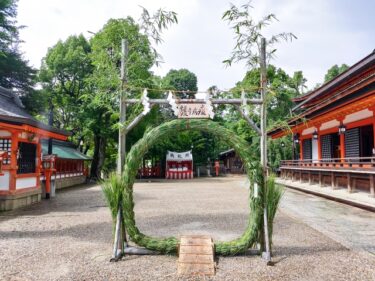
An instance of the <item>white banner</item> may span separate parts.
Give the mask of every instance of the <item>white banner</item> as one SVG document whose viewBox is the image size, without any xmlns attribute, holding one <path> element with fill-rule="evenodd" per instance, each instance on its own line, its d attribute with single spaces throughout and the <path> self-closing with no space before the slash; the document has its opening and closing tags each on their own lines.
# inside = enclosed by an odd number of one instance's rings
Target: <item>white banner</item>
<svg viewBox="0 0 375 281">
<path fill-rule="evenodd" d="M 209 118 L 209 112 L 207 104 L 193 104 L 189 103 L 183 104 L 185 103 L 180 103 L 177 105 L 178 111 L 178 118 Z"/>
</svg>

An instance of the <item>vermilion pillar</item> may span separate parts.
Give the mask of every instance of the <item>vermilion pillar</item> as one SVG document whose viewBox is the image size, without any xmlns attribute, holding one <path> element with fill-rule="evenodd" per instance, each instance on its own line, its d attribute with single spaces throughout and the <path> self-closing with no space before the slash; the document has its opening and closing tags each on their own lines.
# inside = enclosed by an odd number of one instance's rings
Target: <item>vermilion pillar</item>
<svg viewBox="0 0 375 281">
<path fill-rule="evenodd" d="M 344 160 L 345 156 L 345 134 L 340 134 L 340 154 L 341 162 L 342 162 L 346 161 Z"/>
<path fill-rule="evenodd" d="M 300 142 L 299 140 L 300 146 L 300 160 L 303 160 L 303 141 L 300 137 Z"/>
<path fill-rule="evenodd" d="M 10 174 L 9 189 L 10 193 L 14 193 L 16 190 L 16 180 L 18 165 L 17 161 L 18 147 L 18 131 L 11 131 L 11 142 L 10 169 Z"/>
<path fill-rule="evenodd" d="M 321 160 L 322 158 L 321 142 L 321 139 L 318 131 L 317 147 L 318 151 L 318 160 Z"/>
<path fill-rule="evenodd" d="M 341 133 L 340 136 L 340 159 L 341 157 L 340 161 L 343 162 L 344 162 L 345 154 L 345 134 Z M 339 117 L 341 118 L 337 118 L 337 119 L 339 122 L 340 123 L 339 126 L 343 125 L 343 123 L 344 117 Z"/>
<path fill-rule="evenodd" d="M 375 148 L 375 107 L 374 105 L 368 108 L 370 109 L 368 110 L 372 111 L 373 115 L 372 121 L 373 125 L 373 131 L 374 145 Z"/>
<path fill-rule="evenodd" d="M 41 143 L 39 139 L 38 138 L 37 149 L 36 166 L 37 182 L 37 188 L 40 188 L 40 184 L 41 168 L 42 163 L 41 160 Z"/>
<path fill-rule="evenodd" d="M 316 124 L 315 123 L 316 131 L 318 138 L 316 139 L 317 143 L 318 156 L 318 160 L 321 160 L 322 158 L 321 140 L 320 132 L 320 128 L 321 124 Z"/>
</svg>

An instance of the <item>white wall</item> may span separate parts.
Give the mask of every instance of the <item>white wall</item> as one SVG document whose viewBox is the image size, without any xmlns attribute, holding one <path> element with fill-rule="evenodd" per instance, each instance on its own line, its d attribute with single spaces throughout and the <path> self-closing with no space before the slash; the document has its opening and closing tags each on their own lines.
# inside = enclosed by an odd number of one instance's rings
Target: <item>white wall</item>
<svg viewBox="0 0 375 281">
<path fill-rule="evenodd" d="M 10 175 L 9 171 L 3 171 L 3 174 L 5 175 L 0 176 L 0 190 L 3 191 L 9 190 L 9 181 Z"/>
<path fill-rule="evenodd" d="M 373 112 L 368 109 L 364 109 L 366 110 L 363 110 L 347 115 L 344 120 L 343 123 L 346 124 L 360 120 L 368 118 L 373 116 Z"/>
<path fill-rule="evenodd" d="M 306 135 L 311 134 L 316 130 L 316 127 L 312 127 L 308 128 L 302 131 L 302 135 Z"/>
<path fill-rule="evenodd" d="M 318 160 L 318 140 L 312 139 L 312 159 L 314 160 Z"/>
<path fill-rule="evenodd" d="M 0 137 L 11 137 L 11 133 L 8 131 L 4 130 L 0 130 Z"/>
<path fill-rule="evenodd" d="M 324 130 L 332 128 L 337 127 L 340 125 L 340 122 L 335 119 L 336 120 L 333 120 L 326 122 L 321 125 L 320 130 Z"/>
<path fill-rule="evenodd" d="M 17 178 L 16 181 L 16 189 L 20 189 L 32 187 L 36 187 L 37 181 L 37 177 L 31 177 L 29 178 Z"/>
</svg>

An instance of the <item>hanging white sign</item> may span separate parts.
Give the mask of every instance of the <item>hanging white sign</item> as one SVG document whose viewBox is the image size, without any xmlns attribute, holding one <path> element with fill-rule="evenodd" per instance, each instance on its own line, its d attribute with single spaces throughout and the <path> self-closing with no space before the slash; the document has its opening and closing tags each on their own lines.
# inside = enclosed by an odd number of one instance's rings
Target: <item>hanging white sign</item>
<svg viewBox="0 0 375 281">
<path fill-rule="evenodd" d="M 180 118 L 210 118 L 210 116 L 207 104 L 201 104 L 183 103 L 179 103 L 177 106 L 178 112 L 177 117 Z"/>
</svg>

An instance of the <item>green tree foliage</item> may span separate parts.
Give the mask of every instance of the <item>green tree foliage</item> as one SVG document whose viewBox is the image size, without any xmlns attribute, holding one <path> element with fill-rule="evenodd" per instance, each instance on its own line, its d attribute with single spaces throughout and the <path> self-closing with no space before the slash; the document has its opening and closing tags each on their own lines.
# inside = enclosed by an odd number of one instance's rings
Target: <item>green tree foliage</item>
<svg viewBox="0 0 375 281">
<path fill-rule="evenodd" d="M 96 178 L 100 178 L 100 172 L 103 167 L 110 169 L 114 168 L 116 156 L 117 136 L 118 128 L 116 125 L 119 117 L 118 112 L 119 105 L 118 99 L 121 81 L 120 80 L 121 42 L 123 38 L 127 40 L 128 44 L 128 55 L 126 63 L 126 70 L 128 85 L 138 87 L 152 87 L 152 77 L 150 69 L 155 62 L 155 57 L 150 47 L 150 43 L 147 37 L 140 33 L 139 26 L 130 18 L 124 19 L 111 19 L 105 25 L 91 40 L 92 51 L 90 55 L 91 61 L 94 68 L 92 75 L 88 78 L 89 90 L 83 98 L 86 105 L 84 115 L 87 132 L 90 133 L 94 141 L 93 162 L 91 168 L 91 175 Z M 130 107 L 127 112 L 127 117 L 130 121 L 139 111 L 139 107 Z M 140 97 L 141 91 L 132 91 L 128 90 L 128 97 L 136 98 Z M 140 136 L 132 131 L 128 138 L 128 142 L 132 142 L 134 138 L 139 138 Z"/>
<path fill-rule="evenodd" d="M 49 105 L 52 105 L 54 109 L 54 126 L 67 130 L 71 130 L 82 135 L 83 125 L 81 116 L 83 103 L 81 99 L 87 89 L 86 79 L 91 75 L 92 69 L 91 61 L 89 55 L 91 51 L 90 45 L 83 35 L 71 36 L 64 41 L 58 41 L 58 43 L 48 50 L 46 57 L 43 58 L 42 65 L 38 75 L 39 81 L 42 85 L 43 89 L 40 94 L 47 101 L 45 111 L 49 110 Z"/>
<path fill-rule="evenodd" d="M 251 13 L 252 5 L 251 7 L 251 0 L 239 7 L 233 4 L 230 4 L 230 8 L 223 14 L 222 19 L 228 22 L 228 23 L 235 34 L 236 44 L 230 57 L 223 61 L 227 66 L 237 62 L 243 61 L 250 67 L 255 67 L 259 65 L 260 61 L 260 42 L 263 37 L 265 38 L 264 33 L 264 29 L 277 19 L 274 14 L 268 14 L 258 21 L 255 21 Z M 283 40 L 287 42 L 297 38 L 293 33 L 286 32 L 282 32 L 266 38 L 267 50 L 267 59 L 272 59 L 276 50 L 274 45 Z"/>
<path fill-rule="evenodd" d="M 302 71 L 298 71 L 294 72 L 290 86 L 295 90 L 298 95 L 300 95 L 304 93 L 304 92 L 307 88 L 306 84 L 307 80 L 308 79 L 304 78 Z"/>
<path fill-rule="evenodd" d="M 178 22 L 177 13 L 173 11 L 166 11 L 162 9 L 158 9 L 157 12 L 151 15 L 148 10 L 141 6 L 142 10 L 140 27 L 142 32 L 149 38 L 153 40 L 155 44 L 159 44 L 163 42 L 162 36 L 161 35 L 164 30 L 168 29 L 170 25 L 177 24 Z M 158 66 L 162 60 L 162 56 L 161 56 L 154 47 L 152 50 L 156 59 L 155 63 Z"/>
<path fill-rule="evenodd" d="M 225 11 L 222 17 L 229 24 L 235 35 L 236 43 L 229 58 L 223 61 L 227 66 L 237 62 L 245 62 L 248 67 L 253 68 L 247 74 L 243 82 L 237 84 L 237 93 L 241 92 L 241 88 L 250 89 L 259 88 L 260 84 L 260 73 L 259 68 L 261 65 L 260 57 L 261 51 L 261 40 L 265 37 L 266 45 L 266 61 L 270 61 L 273 58 L 276 51 L 275 45 L 281 41 L 290 41 L 297 38 L 293 33 L 284 32 L 269 36 L 265 36 L 265 28 L 278 19 L 274 14 L 267 14 L 258 21 L 254 20 L 251 11 L 251 1 L 239 7 L 231 3 L 229 10 Z M 292 79 L 283 71 L 272 66 L 268 66 L 267 73 L 268 93 L 266 98 L 268 115 L 267 122 L 267 127 L 272 127 L 278 122 L 284 121 L 287 117 L 292 103 L 291 98 L 296 95 L 303 92 L 305 80 L 301 73 L 296 72 Z M 244 120 L 234 126 L 237 126 L 237 133 L 242 134 L 254 147 L 254 149 L 259 149 L 259 138 L 253 131 L 249 131 L 244 125 Z M 249 106 L 249 111 L 252 112 L 251 116 L 254 121 L 259 122 L 259 113 L 253 106 Z M 269 164 L 272 168 L 275 164 L 270 158 Z"/>
<path fill-rule="evenodd" d="M 17 16 L 17 0 L 1 0 L 0 3 L 0 85 L 7 88 L 15 88 L 20 90 L 23 92 L 30 90 L 33 84 L 33 79 L 35 72 L 28 64 L 28 62 L 23 58 L 21 53 L 18 48 L 20 43 L 22 42 L 19 37 L 19 29 L 23 27 L 17 26 L 16 16 Z"/>
<path fill-rule="evenodd" d="M 289 76 L 283 69 L 277 68 L 270 64 L 267 69 L 268 85 L 268 97 L 267 106 L 268 128 L 271 128 L 284 122 L 291 117 L 291 109 L 293 105 L 292 99 L 300 94 L 300 86 L 296 87 L 298 81 L 306 81 L 301 71 L 294 72 L 293 76 Z M 251 129 L 245 120 L 243 120 L 238 112 L 232 108 L 232 109 L 225 111 L 222 121 L 226 127 L 230 128 L 237 134 L 248 141 L 254 150 L 259 150 L 260 137 Z M 285 159 L 284 157 L 290 156 L 292 152 L 292 144 L 288 138 L 280 140 L 269 140 L 268 148 L 269 164 L 271 168 L 276 169 L 279 164 L 281 159 Z M 260 72 L 259 68 L 255 68 L 247 72 L 247 73 L 242 81 L 238 82 L 231 92 L 231 94 L 224 95 L 224 97 L 240 97 L 242 89 L 255 89 L 259 86 Z M 250 117 L 259 125 L 259 111 L 255 105 L 247 105 Z M 252 98 L 258 98 L 259 94 L 255 91 L 247 90 L 247 97 Z M 280 146 L 282 141 L 285 146 Z"/>
<path fill-rule="evenodd" d="M 142 90 L 131 90 L 135 87 L 144 88 L 155 88 L 155 81 L 150 70 L 159 55 L 148 39 L 153 39 L 156 44 L 161 42 L 161 32 L 177 21 L 176 13 L 159 9 L 155 14 L 151 15 L 143 8 L 141 23 L 137 24 L 132 18 L 110 19 L 96 35 L 88 42 L 82 35 L 69 37 L 66 41 L 60 41 L 49 50 L 43 61 L 38 77 L 43 90 L 31 92 L 25 100 L 28 110 L 35 114 L 48 111 L 51 104 L 54 109 L 54 125 L 64 129 L 74 131 L 73 141 L 79 142 L 83 140 L 85 144 L 85 152 L 89 150 L 93 157 L 91 172 L 91 178 L 101 178 L 101 170 L 113 170 L 116 162 L 117 150 L 118 128 L 127 124 L 118 124 L 119 117 L 118 113 L 119 109 L 118 98 L 121 90 L 120 83 L 121 39 L 126 39 L 129 51 L 126 61 L 126 68 L 127 84 L 125 90 L 128 97 L 139 98 Z M 130 145 L 142 136 L 147 127 L 160 121 L 156 114 L 159 109 L 155 106 L 142 122 L 128 134 L 127 140 Z M 136 105 L 128 109 L 127 113 L 128 123 L 142 110 L 142 105 Z M 149 97 L 156 97 L 156 93 L 150 92 Z M 43 102 L 35 104 L 33 98 Z"/>
<path fill-rule="evenodd" d="M 340 74 L 347 70 L 349 67 L 349 66 L 345 64 L 341 64 L 341 66 L 339 66 L 336 64 L 329 68 L 328 70 L 326 74 L 325 73 L 324 81 L 325 83 L 332 80 L 332 79 L 336 77 Z"/>
<path fill-rule="evenodd" d="M 217 158 L 218 153 L 228 148 L 227 146 L 209 134 L 195 131 L 189 131 L 171 135 L 167 138 L 159 141 L 156 145 L 152 147 L 147 157 L 150 159 L 154 158 L 161 162 L 163 168 L 165 165 L 165 157 L 167 150 L 176 151 L 180 152 L 190 150 L 192 149 L 195 165 L 206 165 L 208 159 L 212 160 Z M 166 76 L 161 79 L 157 78 L 154 80 L 161 88 L 182 91 L 188 91 L 186 94 L 182 93 L 177 94 L 178 97 L 183 98 L 193 97 L 198 88 L 196 75 L 192 72 L 186 69 L 174 70 L 173 69 L 168 72 Z M 164 112 L 163 117 L 160 121 L 164 122 L 170 120 L 175 117 L 171 114 L 165 114 Z"/>
<path fill-rule="evenodd" d="M 179 93 L 180 96 L 184 98 L 189 97 L 193 97 L 195 93 L 198 89 L 197 84 L 197 76 L 193 73 L 186 69 L 181 69 L 177 70 L 171 69 L 163 79 L 163 86 L 166 88 L 175 90 L 180 91 L 190 91 L 189 93 L 183 94 Z"/>
</svg>

